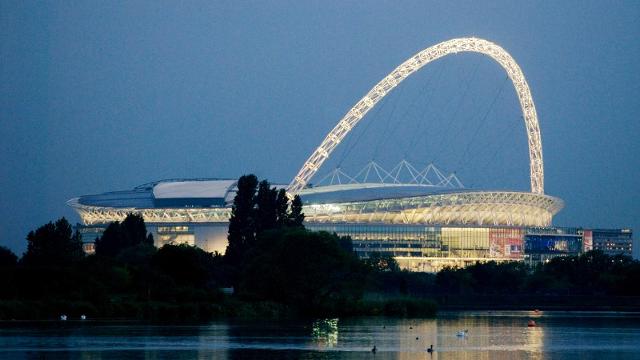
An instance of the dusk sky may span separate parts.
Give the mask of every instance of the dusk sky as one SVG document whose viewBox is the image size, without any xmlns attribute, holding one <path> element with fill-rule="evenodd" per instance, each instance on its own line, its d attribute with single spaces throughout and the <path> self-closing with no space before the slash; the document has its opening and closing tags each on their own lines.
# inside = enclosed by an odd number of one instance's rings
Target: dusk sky
<svg viewBox="0 0 640 360">
<path fill-rule="evenodd" d="M 204 177 L 235 178 L 249 172 L 277 183 L 288 183 L 314 149 L 356 101 L 399 64 L 422 49 L 454 37 L 477 36 L 498 43 L 517 60 L 529 83 L 540 119 L 545 169 L 545 193 L 564 199 L 566 207 L 554 218 L 554 226 L 631 227 L 636 232 L 634 253 L 638 256 L 640 185 L 640 2 L 583 1 L 427 2 L 276 1 L 44 2 L 3 0 L 0 9 L 0 244 L 23 253 L 27 231 L 64 215 L 74 223 L 80 220 L 65 201 L 80 195 L 127 189 L 159 179 Z M 529 190 L 529 162 L 525 129 L 515 92 L 499 64 L 480 54 L 457 54 L 435 61 L 404 82 L 368 114 L 320 170 L 313 182 L 338 165 L 351 174 L 373 159 L 389 169 L 404 158 L 422 168 L 431 161 L 444 171 L 455 172 L 468 188 Z"/>
</svg>

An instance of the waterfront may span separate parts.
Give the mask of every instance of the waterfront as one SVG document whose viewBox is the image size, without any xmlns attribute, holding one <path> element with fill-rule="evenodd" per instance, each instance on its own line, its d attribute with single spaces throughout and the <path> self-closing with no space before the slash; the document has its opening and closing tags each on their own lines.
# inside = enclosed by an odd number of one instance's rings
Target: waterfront
<svg viewBox="0 0 640 360">
<path fill-rule="evenodd" d="M 310 359 L 505 359 L 515 358 L 534 359 L 604 358 L 640 359 L 640 313 L 532 312 L 451 312 L 441 314 L 435 319 L 361 318 L 339 319 L 335 328 L 332 322 L 293 321 L 281 322 L 252 322 L 218 321 L 205 325 L 153 325 L 133 323 L 91 322 L 47 322 L 33 323 L 5 322 L 0 325 L 0 359 L 54 359 L 63 358 L 108 359 L 139 358 L 159 359 L 170 358 L 253 359 L 263 358 Z M 437 351 L 429 355 L 425 350 L 432 343 Z M 538 327 L 526 327 L 530 319 L 536 320 Z M 457 331 L 468 329 L 468 336 L 458 336 Z M 378 351 L 374 355 L 370 350 L 375 345 Z"/>
</svg>

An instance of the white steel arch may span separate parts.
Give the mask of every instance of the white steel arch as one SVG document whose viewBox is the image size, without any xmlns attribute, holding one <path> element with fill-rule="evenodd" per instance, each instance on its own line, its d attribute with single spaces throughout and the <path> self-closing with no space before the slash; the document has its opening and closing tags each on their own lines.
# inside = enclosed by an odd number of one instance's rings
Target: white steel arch
<svg viewBox="0 0 640 360">
<path fill-rule="evenodd" d="M 342 140 L 377 103 L 401 82 L 409 76 L 431 62 L 447 55 L 462 52 L 473 52 L 487 55 L 502 66 L 513 83 L 521 106 L 527 134 L 530 160 L 530 171 L 531 193 L 544 194 L 544 176 L 541 137 L 536 110 L 529 87 L 522 71 L 513 58 L 501 47 L 489 41 L 478 38 L 457 38 L 442 42 L 419 52 L 404 62 L 378 83 L 361 99 L 354 105 L 324 139 L 320 145 L 307 160 L 287 188 L 289 195 L 294 195 L 300 192 Z"/>
</svg>

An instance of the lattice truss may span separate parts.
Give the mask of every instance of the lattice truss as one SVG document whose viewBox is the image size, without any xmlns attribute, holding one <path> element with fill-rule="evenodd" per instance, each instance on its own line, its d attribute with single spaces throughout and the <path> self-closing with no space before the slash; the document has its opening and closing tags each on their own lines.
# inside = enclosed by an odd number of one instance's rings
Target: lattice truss
<svg viewBox="0 0 640 360">
<path fill-rule="evenodd" d="M 376 104 L 404 80 L 427 64 L 444 56 L 461 52 L 472 52 L 484 54 L 498 62 L 504 69 L 511 80 L 515 89 L 521 106 L 527 134 L 530 159 L 530 170 L 531 192 L 538 194 L 544 194 L 544 174 L 540 131 L 535 107 L 529 87 L 522 71 L 516 62 L 503 48 L 486 40 L 472 37 L 452 39 L 438 44 L 421 51 L 400 65 L 372 88 L 369 92 L 354 105 L 331 131 L 304 164 L 288 187 L 288 194 L 294 195 L 300 192 L 315 174 L 324 162 L 345 137 Z"/>
<path fill-rule="evenodd" d="M 419 170 L 412 164 L 406 160 L 402 160 L 389 171 L 386 170 L 375 161 L 371 161 L 352 177 L 345 172 L 340 167 L 334 169 L 318 181 L 315 186 L 376 183 L 383 184 L 407 184 L 462 189 L 464 186 L 457 176 L 453 173 L 446 175 L 437 167 L 431 163 L 421 170 Z"/>
<path fill-rule="evenodd" d="M 542 227 L 551 225 L 552 218 L 563 206 L 562 200 L 551 196 L 522 192 L 477 191 L 479 192 L 467 192 L 429 195 L 414 197 L 376 200 L 335 204 L 311 204 L 304 207 L 306 221 L 324 223 L 377 223 L 400 224 L 449 225 L 521 226 Z"/>
<path fill-rule="evenodd" d="M 124 220 L 127 215 L 131 213 L 142 215 L 146 223 L 180 223 L 184 222 L 203 223 L 224 223 L 228 222 L 231 215 L 231 208 L 145 208 L 119 208 L 92 206 L 80 204 L 77 198 L 68 201 L 68 205 L 75 209 L 78 213 L 85 225 L 104 224 L 111 222 Z"/>
<path fill-rule="evenodd" d="M 445 225 L 546 226 L 551 226 L 552 217 L 564 206 L 562 200 L 551 196 L 520 192 L 483 192 L 479 191 L 429 195 L 414 197 L 331 204 L 308 204 L 304 206 L 305 221 L 311 223 L 338 223 L 343 222 L 366 223 Z M 201 208 L 149 209 L 101 207 L 82 205 L 75 198 L 68 202 L 78 213 L 85 225 L 104 224 L 115 221 L 121 221 L 130 213 L 141 214 L 147 223 L 180 223 L 184 222 L 203 223 L 228 223 L 231 213 L 231 208 Z"/>
</svg>

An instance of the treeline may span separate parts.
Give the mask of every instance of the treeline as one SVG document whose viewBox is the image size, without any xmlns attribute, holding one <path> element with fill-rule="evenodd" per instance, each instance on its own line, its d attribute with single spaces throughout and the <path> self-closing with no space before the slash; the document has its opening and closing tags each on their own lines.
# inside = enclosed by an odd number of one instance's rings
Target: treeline
<svg viewBox="0 0 640 360">
<path fill-rule="evenodd" d="M 302 200 L 297 196 L 289 200 L 284 190 L 276 190 L 266 181 L 259 182 L 254 175 L 240 177 L 229 224 L 228 245 L 224 256 L 184 244 L 167 244 L 158 249 L 141 216 L 130 213 L 122 222 L 112 222 L 95 242 L 95 254 L 87 255 L 83 252 L 81 238 L 65 218 L 44 225 L 27 235 L 27 251 L 19 258 L 6 248 L 0 248 L 0 319 L 55 319 L 63 313 L 72 319 L 85 315 L 90 318 L 117 318 L 163 320 L 206 320 L 217 316 L 250 317 L 329 316 L 370 314 L 405 315 L 434 315 L 435 307 L 432 301 L 393 295 L 383 300 L 364 300 L 363 294 L 379 288 L 375 280 L 381 273 L 399 273 L 397 263 L 391 257 L 375 257 L 361 262 L 353 251 L 350 238 L 324 232 L 310 232 L 303 227 Z M 224 288 L 233 290 L 233 296 L 222 293 Z"/>
<path fill-rule="evenodd" d="M 405 293 L 411 296 L 422 297 L 447 295 L 465 297 L 469 299 L 482 295 L 517 295 L 542 297 L 569 296 L 640 297 L 640 262 L 624 255 L 610 256 L 597 249 L 578 256 L 557 257 L 532 267 L 522 262 L 506 262 L 498 263 L 494 261 L 479 263 L 463 268 L 446 268 L 435 274 L 400 271 L 391 264 L 392 271 L 384 271 L 374 280 L 378 290 L 385 292 Z M 377 263 L 384 264 L 386 259 L 380 259 Z M 379 255 L 371 258 L 378 259 Z"/>
<path fill-rule="evenodd" d="M 0 248 L 0 319 L 53 319 L 62 314 L 78 319 L 82 313 L 90 318 L 117 318 L 163 320 L 206 320 L 216 317 L 271 317 L 363 315 L 434 316 L 437 303 L 443 307 L 474 308 L 480 304 L 486 308 L 499 308 L 506 303 L 515 308 L 561 303 L 566 308 L 591 301 L 607 303 L 614 297 L 623 297 L 631 302 L 640 300 L 640 263 L 623 256 L 610 257 L 596 250 L 579 256 L 557 258 L 533 268 L 519 262 L 478 264 L 462 269 L 446 269 L 436 274 L 402 271 L 393 257 L 374 254 L 360 261 L 353 250 L 351 239 L 324 232 L 310 232 L 303 227 L 302 200 L 297 196 L 290 200 L 284 190 L 279 190 L 251 175 L 240 177 L 229 224 L 228 246 L 224 255 L 206 252 L 202 249 L 184 244 L 168 244 L 156 249 L 142 217 L 130 213 L 123 221 L 110 224 L 96 241 L 95 254 L 87 255 L 82 251 L 82 238 L 64 218 L 44 225 L 26 235 L 27 251 L 19 258 L 8 249 Z"/>
<path fill-rule="evenodd" d="M 3 275 L 0 279 L 0 319 L 52 319 L 64 314 L 77 319 L 81 315 L 105 318 L 172 319 L 195 320 L 214 316 L 221 311 L 219 305 L 222 295 L 219 290 L 215 270 L 222 261 L 222 257 L 188 245 L 166 245 L 158 250 L 153 244 L 153 238 L 148 235 L 143 219 L 137 215 L 128 215 L 124 221 L 110 224 L 101 238 L 97 239 L 95 255 L 84 255 L 80 236 L 64 218 L 44 225 L 27 235 L 27 251 L 20 259 L 6 248 L 0 248 L 0 270 Z"/>
<path fill-rule="evenodd" d="M 446 269 L 437 273 L 434 292 L 445 294 L 474 295 L 511 295 L 562 296 L 640 296 L 640 262 L 623 255 L 610 256 L 597 249 L 578 256 L 557 257 L 533 268 L 519 262 L 498 263 L 492 262 L 477 264 L 461 269 Z"/>
<path fill-rule="evenodd" d="M 259 182 L 254 175 L 240 177 L 229 226 L 229 244 L 224 257 L 228 284 L 235 288 L 235 297 L 239 300 L 296 315 L 311 316 L 376 315 L 393 315 L 432 316 L 436 313 L 433 301 L 422 299 L 411 299 L 393 294 L 383 300 L 365 300 L 364 295 L 375 288 L 375 280 L 380 273 L 400 270 L 392 257 L 375 257 L 366 261 L 359 260 L 353 249 L 351 238 L 323 232 L 312 232 L 305 229 L 303 225 L 302 201 L 295 195 L 288 208 L 286 194 L 283 189 L 278 191 L 266 181 Z"/>
</svg>

